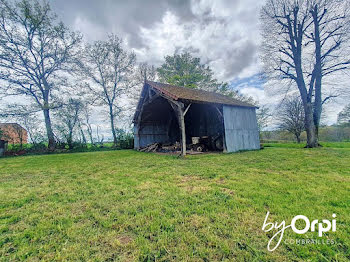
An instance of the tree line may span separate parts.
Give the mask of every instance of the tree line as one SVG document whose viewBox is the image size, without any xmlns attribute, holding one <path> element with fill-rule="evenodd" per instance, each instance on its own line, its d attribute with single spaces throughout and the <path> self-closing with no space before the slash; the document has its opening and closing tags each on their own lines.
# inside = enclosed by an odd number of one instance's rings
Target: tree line
<svg viewBox="0 0 350 262">
<path fill-rule="evenodd" d="M 298 143 L 305 139 L 305 115 L 302 101 L 298 95 L 294 94 L 286 97 L 277 107 L 275 111 L 273 112 L 268 108 L 264 106 L 258 110 L 257 117 L 258 115 L 258 124 L 262 140 L 287 140 L 289 141 L 294 140 Z M 327 126 L 327 124 L 321 122 L 319 130 L 319 138 L 323 141 L 350 141 L 350 104 L 348 104 L 338 113 L 337 122 L 331 126 Z M 272 122 L 275 124 L 275 128 L 269 131 L 264 129 Z M 326 120 L 326 116 L 324 114 L 321 119 Z"/>
<path fill-rule="evenodd" d="M 221 93 L 242 100 L 254 103 L 251 99 L 230 88 L 228 83 L 218 81 L 210 67 L 187 52 L 166 56 L 163 64 L 158 68 L 146 63 L 138 63 L 135 53 L 124 46 L 121 38 L 114 34 L 109 34 L 107 39 L 86 43 L 81 33 L 72 30 L 62 23 L 51 9 L 48 1 L 24 0 L 16 2 L 5 0 L 0 0 L 0 95 L 13 102 L 8 104 L 0 113 L 1 117 L 17 119 L 28 130 L 33 143 L 46 140 L 51 151 L 61 142 L 71 148 L 76 140 L 86 143 L 102 143 L 104 139 L 100 126 L 92 126 L 93 108 L 99 107 L 108 121 L 113 144 L 117 145 L 119 137 L 123 132 L 118 125 L 135 107 L 141 87 L 146 79 L 153 80 L 191 88 L 198 88 Z M 278 118 L 282 129 L 292 132 L 300 141 L 300 133 L 306 129 L 308 147 L 318 147 L 318 133 L 323 105 L 334 98 L 343 95 L 348 86 L 339 91 L 327 90 L 323 87 L 326 79 L 349 68 L 349 1 L 329 0 L 268 0 L 261 11 L 262 33 L 261 59 L 264 66 L 264 74 L 268 80 L 277 80 L 279 84 L 277 88 L 286 93 L 286 97 L 280 107 Z M 269 116 L 268 109 L 262 106 L 258 113 L 259 127 L 263 128 Z M 291 92 L 294 86 L 298 92 Z M 46 131 L 41 130 L 42 122 Z"/>
</svg>

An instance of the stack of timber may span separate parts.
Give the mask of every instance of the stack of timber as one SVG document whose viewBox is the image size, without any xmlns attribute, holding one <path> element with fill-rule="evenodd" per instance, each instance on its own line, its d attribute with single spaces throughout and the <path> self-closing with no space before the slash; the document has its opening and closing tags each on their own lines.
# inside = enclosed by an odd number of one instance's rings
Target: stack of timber
<svg viewBox="0 0 350 262">
<path fill-rule="evenodd" d="M 168 144 L 157 143 L 153 143 L 146 146 L 140 149 L 139 150 L 139 151 L 144 152 L 155 152 L 168 153 L 181 151 L 181 146 L 179 142 L 177 142 L 173 144 L 168 143 Z"/>
<path fill-rule="evenodd" d="M 152 144 L 151 144 L 145 147 L 140 149 L 139 151 L 144 152 L 156 152 L 160 145 L 159 143 L 154 143 Z"/>
</svg>

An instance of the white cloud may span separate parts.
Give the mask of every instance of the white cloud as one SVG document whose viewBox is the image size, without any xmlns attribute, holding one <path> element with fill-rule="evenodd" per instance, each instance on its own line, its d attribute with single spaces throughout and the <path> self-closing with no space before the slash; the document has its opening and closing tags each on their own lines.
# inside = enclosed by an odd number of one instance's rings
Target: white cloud
<svg viewBox="0 0 350 262">
<path fill-rule="evenodd" d="M 183 21 L 171 11 L 167 11 L 160 22 L 156 22 L 150 28 L 140 27 L 140 37 L 143 44 L 141 48 L 134 49 L 141 61 L 152 61 L 158 65 L 162 62 L 165 55 L 171 55 L 176 51 L 190 50 L 195 56 L 199 56 L 204 63 L 208 62 L 218 79 L 227 81 L 235 77 L 246 77 L 257 73 L 260 69 L 257 54 L 257 49 L 259 38 L 259 34 L 257 14 L 260 6 L 255 4 L 253 8 L 244 1 L 192 1 L 192 11 L 194 15 L 194 19 L 187 21 Z M 242 19 L 242 14 L 250 18 L 250 25 L 247 25 L 246 17 Z"/>
</svg>

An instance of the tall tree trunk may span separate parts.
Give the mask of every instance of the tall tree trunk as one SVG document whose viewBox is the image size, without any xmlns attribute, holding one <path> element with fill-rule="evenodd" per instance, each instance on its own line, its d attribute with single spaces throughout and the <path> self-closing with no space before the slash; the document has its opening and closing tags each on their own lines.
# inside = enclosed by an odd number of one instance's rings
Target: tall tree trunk
<svg viewBox="0 0 350 262">
<path fill-rule="evenodd" d="M 88 124 L 89 125 L 87 129 L 91 145 L 92 146 L 94 146 L 95 143 L 94 142 L 92 133 L 92 129 L 90 125 Z"/>
<path fill-rule="evenodd" d="M 315 84 L 314 88 L 315 92 L 315 98 L 313 112 L 313 117 L 315 128 L 315 134 L 318 141 L 318 132 L 320 123 L 320 121 L 322 110 L 322 94 L 321 90 L 322 86 L 322 72 L 321 49 L 321 44 L 319 26 L 318 7 L 317 3 L 314 8 L 311 12 L 313 18 L 314 28 L 315 55 L 315 63 L 314 67 L 315 79 Z M 319 146 L 319 145 L 317 140 L 317 145 L 315 146 Z"/>
<path fill-rule="evenodd" d="M 300 144 L 301 140 L 300 139 L 300 134 L 295 134 L 296 138 L 298 144 Z"/>
<path fill-rule="evenodd" d="M 55 140 L 51 122 L 49 109 L 45 108 L 43 111 L 45 122 L 46 129 L 47 133 L 48 141 L 48 146 L 49 150 L 54 150 L 56 145 L 56 141 Z"/>
<path fill-rule="evenodd" d="M 42 79 L 44 87 L 43 94 L 43 101 L 44 99 L 43 110 L 44 116 L 46 129 L 47 133 L 48 141 L 48 147 L 50 151 L 51 151 L 55 150 L 56 144 L 55 138 L 54 135 L 52 128 L 51 120 L 50 116 L 49 101 L 50 88 L 48 83 L 46 79 L 44 78 Z"/>
<path fill-rule="evenodd" d="M 301 97 L 303 104 L 305 116 L 305 127 L 307 135 L 307 143 L 306 148 L 312 148 L 318 146 L 315 124 L 313 114 L 313 107 L 311 101 L 311 94 L 308 94 L 304 78 L 302 69 L 301 54 L 301 49 L 302 41 L 299 39 L 297 47 L 295 51 L 295 56 L 296 74 L 297 74 L 296 81 Z"/>
<path fill-rule="evenodd" d="M 311 103 L 307 103 L 305 107 L 304 105 L 305 115 L 305 127 L 307 135 L 307 143 L 306 147 L 309 148 L 317 147 L 318 145 L 318 140 L 316 132 L 316 127 L 314 121 L 313 115 L 312 104 Z"/>
<path fill-rule="evenodd" d="M 318 141 L 316 133 L 316 127 L 314 122 L 313 111 L 313 106 L 311 102 L 311 95 L 307 93 L 304 80 L 303 78 L 299 78 L 297 81 L 298 86 L 303 104 L 304 111 L 305 117 L 304 121 L 305 125 L 305 128 L 307 136 L 307 143 L 306 147 L 309 148 L 317 147 L 318 145 Z"/>
<path fill-rule="evenodd" d="M 307 135 L 307 143 L 306 147 L 310 147 L 310 148 L 314 147 L 318 145 L 316 133 L 315 125 L 313 117 L 313 110 L 311 100 L 311 94 L 308 94 L 305 82 L 304 77 L 302 66 L 302 48 L 303 44 L 302 40 L 303 36 L 302 27 L 296 23 L 296 19 L 298 12 L 297 8 L 293 10 L 295 20 L 293 26 L 291 23 L 290 18 L 288 18 L 289 30 L 290 39 L 292 47 L 292 51 L 293 51 L 296 76 L 295 80 L 299 89 L 301 97 L 303 104 L 305 115 L 305 127 Z M 293 38 L 293 31 L 295 32 L 295 36 Z M 296 29 L 291 29 L 294 27 Z"/>
<path fill-rule="evenodd" d="M 87 145 L 87 140 L 83 130 L 81 126 L 81 124 L 79 124 L 79 127 L 81 135 L 82 141 L 84 145 Z"/>
<path fill-rule="evenodd" d="M 69 149 L 73 149 L 73 136 L 72 131 L 70 131 L 67 138 L 67 142 Z"/>
<path fill-rule="evenodd" d="M 117 145 L 117 136 L 115 128 L 114 118 L 114 114 L 113 107 L 111 106 L 109 106 L 110 121 L 111 127 L 113 138 L 113 146 L 116 147 Z"/>
</svg>

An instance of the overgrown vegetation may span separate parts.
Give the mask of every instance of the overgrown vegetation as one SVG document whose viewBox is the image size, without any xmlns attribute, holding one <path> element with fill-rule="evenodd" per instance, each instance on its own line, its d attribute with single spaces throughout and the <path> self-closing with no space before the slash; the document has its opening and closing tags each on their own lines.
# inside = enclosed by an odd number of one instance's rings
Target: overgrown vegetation
<svg viewBox="0 0 350 262">
<path fill-rule="evenodd" d="M 74 142 L 70 143 L 60 142 L 56 144 L 56 149 L 54 153 L 69 153 L 83 152 L 104 151 L 126 149 L 132 149 L 134 146 L 134 139 L 133 134 L 129 133 L 119 130 L 117 138 L 117 144 L 111 143 L 96 143 L 92 144 L 90 143 Z M 9 144 L 7 152 L 4 154 L 7 156 L 15 156 L 29 154 L 40 154 L 53 153 L 53 152 L 48 150 L 47 143 L 41 142 L 42 143 L 28 144 L 22 144 L 24 145 L 16 144 Z"/>
<path fill-rule="evenodd" d="M 286 148 L 271 147 L 258 151 L 229 154 L 208 154 L 192 156 L 182 159 L 171 156 L 125 151 L 117 151 L 18 157 L 0 159 L 0 261 L 16 260 L 69 261 L 87 260 L 104 261 L 173 261 L 339 261 L 348 261 L 350 257 L 350 195 L 350 148 L 340 148 L 340 143 L 336 146 L 315 149 L 293 148 L 295 144 L 283 144 Z M 271 235 L 262 232 L 261 228 L 267 211 L 270 211 L 270 220 L 289 222 L 296 214 L 302 214 L 312 219 L 330 219 L 333 213 L 337 214 L 337 232 L 327 232 L 326 238 L 336 240 L 336 245 L 294 245 L 282 243 L 275 252 L 268 252 L 266 246 Z M 298 235 L 287 229 L 284 238 L 318 238 L 316 232 Z"/>
</svg>

